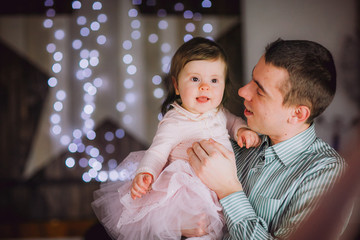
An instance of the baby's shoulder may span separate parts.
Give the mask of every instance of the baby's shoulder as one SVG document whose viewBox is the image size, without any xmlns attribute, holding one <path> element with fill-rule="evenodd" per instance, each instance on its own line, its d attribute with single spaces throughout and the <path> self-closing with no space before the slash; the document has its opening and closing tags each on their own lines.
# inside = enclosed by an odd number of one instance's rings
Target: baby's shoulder
<svg viewBox="0 0 360 240">
<path fill-rule="evenodd" d="M 164 115 L 159 124 L 179 124 L 185 121 L 186 119 L 186 117 L 181 114 L 174 109 L 171 109 Z"/>
</svg>

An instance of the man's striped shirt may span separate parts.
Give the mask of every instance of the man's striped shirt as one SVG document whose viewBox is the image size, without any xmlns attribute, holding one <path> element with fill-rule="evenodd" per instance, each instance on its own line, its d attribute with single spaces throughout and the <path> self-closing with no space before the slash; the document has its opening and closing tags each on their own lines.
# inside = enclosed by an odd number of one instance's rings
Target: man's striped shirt
<svg viewBox="0 0 360 240">
<path fill-rule="evenodd" d="M 270 139 L 266 136 L 261 136 L 262 140 L 260 147 L 247 149 L 241 148 L 234 142 L 233 145 L 236 158 L 239 179 L 243 187 L 243 191 L 236 192 L 220 200 L 229 232 L 223 239 L 261 239 L 286 238 L 316 206 L 317 198 L 330 188 L 343 172 L 346 164 L 343 158 L 332 148 L 328 144 L 316 137 L 314 123 L 308 129 L 292 138 L 277 144 L 270 146 Z"/>
</svg>

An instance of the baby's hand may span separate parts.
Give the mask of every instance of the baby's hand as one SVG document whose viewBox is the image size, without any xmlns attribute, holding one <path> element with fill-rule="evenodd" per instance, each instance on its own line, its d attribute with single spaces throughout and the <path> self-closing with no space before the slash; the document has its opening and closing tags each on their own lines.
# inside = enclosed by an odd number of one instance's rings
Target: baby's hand
<svg viewBox="0 0 360 240">
<path fill-rule="evenodd" d="M 237 142 L 240 147 L 244 147 L 245 146 L 246 148 L 255 147 L 259 146 L 261 141 L 260 138 L 257 133 L 249 129 L 245 128 L 240 128 L 237 133 L 238 138 L 238 142 Z"/>
<path fill-rule="evenodd" d="M 151 174 L 147 173 L 140 173 L 136 175 L 132 183 L 131 193 L 131 197 L 135 200 L 136 198 L 140 198 L 148 192 L 151 188 L 151 184 L 153 180 L 153 176 Z"/>
</svg>

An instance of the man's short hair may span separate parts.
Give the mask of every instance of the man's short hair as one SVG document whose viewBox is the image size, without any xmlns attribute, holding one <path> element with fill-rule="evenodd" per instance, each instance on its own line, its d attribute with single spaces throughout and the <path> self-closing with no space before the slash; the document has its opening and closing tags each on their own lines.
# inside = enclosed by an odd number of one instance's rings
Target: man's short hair
<svg viewBox="0 0 360 240">
<path fill-rule="evenodd" d="M 311 113 L 306 123 L 310 123 L 326 109 L 331 102 L 336 92 L 336 70 L 332 55 L 325 47 L 315 42 L 304 40 L 285 40 L 279 39 L 267 45 L 265 53 L 265 62 L 284 69 L 289 73 L 289 80 L 279 86 L 279 88 L 283 96 L 283 105 L 290 106 L 304 105 L 310 108 Z"/>
</svg>

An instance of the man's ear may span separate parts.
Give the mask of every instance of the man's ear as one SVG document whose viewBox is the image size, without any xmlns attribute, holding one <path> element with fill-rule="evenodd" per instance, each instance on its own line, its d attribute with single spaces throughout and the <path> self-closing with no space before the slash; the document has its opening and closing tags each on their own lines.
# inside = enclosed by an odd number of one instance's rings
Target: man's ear
<svg viewBox="0 0 360 240">
<path fill-rule="evenodd" d="M 175 89 L 176 96 L 177 95 L 179 95 L 179 92 L 177 82 L 175 78 L 176 77 L 172 77 L 172 82 Z"/>
<path fill-rule="evenodd" d="M 311 112 L 310 111 L 309 107 L 302 105 L 300 105 L 293 108 L 292 111 L 291 115 L 289 119 L 289 123 L 295 124 L 296 123 L 305 123 L 309 117 Z"/>
</svg>

